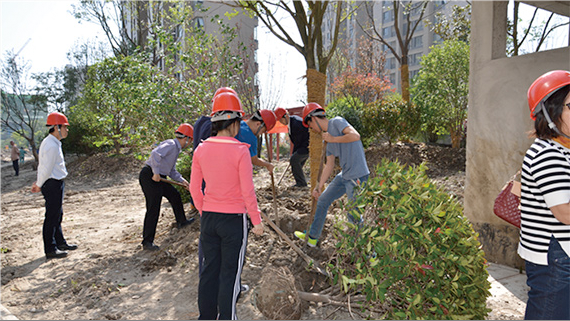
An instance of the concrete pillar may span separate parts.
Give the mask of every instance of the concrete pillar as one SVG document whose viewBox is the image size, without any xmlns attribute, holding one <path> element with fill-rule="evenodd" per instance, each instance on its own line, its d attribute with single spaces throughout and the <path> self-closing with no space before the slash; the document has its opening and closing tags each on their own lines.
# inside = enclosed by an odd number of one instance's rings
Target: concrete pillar
<svg viewBox="0 0 570 321">
<path fill-rule="evenodd" d="M 533 140 L 527 134 L 533 127 L 526 98 L 526 93 L 531 83 L 539 76 L 548 71 L 558 69 L 570 70 L 570 51 L 568 47 L 509 58 L 505 56 L 507 7 L 507 1 L 472 1 L 472 12 L 470 70 L 470 85 L 468 119 L 466 161 L 465 214 L 470 220 L 477 231 L 488 261 L 516 267 L 523 267 L 523 262 L 516 253 L 518 244 L 519 229 L 495 216 L 492 209 L 495 198 L 508 179 L 520 169 L 524 155 Z"/>
</svg>

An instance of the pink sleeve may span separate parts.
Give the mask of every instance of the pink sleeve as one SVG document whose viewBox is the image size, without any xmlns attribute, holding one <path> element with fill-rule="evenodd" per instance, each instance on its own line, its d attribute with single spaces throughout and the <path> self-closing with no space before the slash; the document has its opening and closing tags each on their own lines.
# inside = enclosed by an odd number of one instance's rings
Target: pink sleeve
<svg viewBox="0 0 570 321">
<path fill-rule="evenodd" d="M 191 170 L 191 175 L 190 179 L 189 190 L 191 194 L 194 205 L 201 215 L 202 214 L 203 200 L 204 196 L 202 192 L 202 188 L 203 174 L 199 162 L 199 153 L 195 152 L 193 156 Z"/>
<path fill-rule="evenodd" d="M 247 212 L 251 220 L 253 225 L 257 225 L 261 223 L 261 218 L 254 187 L 252 175 L 253 171 L 250 154 L 248 148 L 242 148 L 241 150 L 242 152 L 239 159 L 239 169 L 240 186 L 243 198 L 245 202 L 246 206 Z"/>
</svg>

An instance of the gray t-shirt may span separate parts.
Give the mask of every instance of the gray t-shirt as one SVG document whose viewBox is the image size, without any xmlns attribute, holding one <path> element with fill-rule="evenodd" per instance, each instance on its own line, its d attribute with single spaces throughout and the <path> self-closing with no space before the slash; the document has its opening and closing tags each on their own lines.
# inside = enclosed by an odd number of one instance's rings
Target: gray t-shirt
<svg viewBox="0 0 570 321">
<path fill-rule="evenodd" d="M 351 143 L 328 143 L 326 155 L 328 156 L 333 155 L 339 158 L 339 162 L 342 169 L 341 174 L 343 178 L 348 180 L 352 179 L 356 179 L 366 175 L 370 174 L 366 161 L 362 142 L 359 140 Z M 351 126 L 343 117 L 337 117 L 330 119 L 328 123 L 328 133 L 333 136 L 340 136 L 344 135 L 342 132 L 346 127 Z"/>
</svg>

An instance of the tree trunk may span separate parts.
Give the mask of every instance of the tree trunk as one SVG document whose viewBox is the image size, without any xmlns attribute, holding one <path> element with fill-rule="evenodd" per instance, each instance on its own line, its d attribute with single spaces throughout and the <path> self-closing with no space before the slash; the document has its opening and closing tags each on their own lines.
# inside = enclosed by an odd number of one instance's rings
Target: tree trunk
<svg viewBox="0 0 570 321">
<path fill-rule="evenodd" d="M 409 78 L 409 68 L 407 63 L 401 65 L 401 84 L 402 98 L 405 102 L 409 102 L 410 100 L 410 96 L 409 89 L 410 85 Z"/>
<path fill-rule="evenodd" d="M 461 143 L 461 132 L 457 130 L 452 130 L 454 129 L 450 130 L 450 135 L 452 144 L 452 148 L 459 148 Z"/>
<path fill-rule="evenodd" d="M 307 93 L 308 97 L 307 104 L 312 102 L 320 104 L 324 109 L 325 107 L 326 74 L 320 72 L 315 69 L 307 69 Z M 309 147 L 310 168 L 311 178 L 311 191 L 316 187 L 321 159 L 321 154 L 323 150 L 322 136 L 321 133 L 316 133 L 309 129 L 310 134 Z"/>
</svg>

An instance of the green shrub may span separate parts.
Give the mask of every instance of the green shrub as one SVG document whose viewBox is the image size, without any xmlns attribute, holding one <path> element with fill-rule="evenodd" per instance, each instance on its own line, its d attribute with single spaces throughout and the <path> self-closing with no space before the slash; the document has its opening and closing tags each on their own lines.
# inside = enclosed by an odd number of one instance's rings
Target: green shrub
<svg viewBox="0 0 570 321">
<path fill-rule="evenodd" d="M 413 103 L 407 103 L 401 99 L 400 95 L 393 94 L 385 97 L 380 103 L 369 104 L 362 111 L 362 119 L 365 130 L 371 136 L 379 136 L 385 139 L 391 144 L 399 139 L 408 140 L 416 135 L 421 126 L 418 109 Z"/>
<path fill-rule="evenodd" d="M 364 305 L 384 313 L 380 317 L 386 319 L 484 319 L 489 311 L 486 306 L 490 285 L 483 251 L 471 224 L 463 214 L 460 203 L 435 186 L 425 174 L 424 164 L 417 167 L 404 167 L 399 164 L 383 160 L 364 188 L 357 192 L 356 201 L 351 205 L 362 209 L 364 222 L 359 232 L 351 223 L 337 223 L 334 233 L 337 242 L 335 254 L 328 267 L 334 284 L 340 286 L 345 292 L 354 294 L 359 293 L 366 297 Z"/>
<path fill-rule="evenodd" d="M 181 174 L 183 178 L 190 182 L 190 178 L 192 162 L 192 154 L 188 152 L 183 151 L 179 156 L 176 165 L 177 171 Z M 174 185 L 179 192 L 181 196 L 183 203 L 187 203 L 191 201 L 191 195 L 189 191 L 185 188 L 180 186 Z"/>
<path fill-rule="evenodd" d="M 327 105 L 327 117 L 330 119 L 334 117 L 339 116 L 347 120 L 348 123 L 354 127 L 357 132 L 361 135 L 361 139 L 363 142 L 366 141 L 369 136 L 368 132 L 363 124 L 361 117 L 362 112 L 364 108 L 364 105 L 360 99 L 349 96 L 347 96 L 336 100 Z"/>
</svg>

